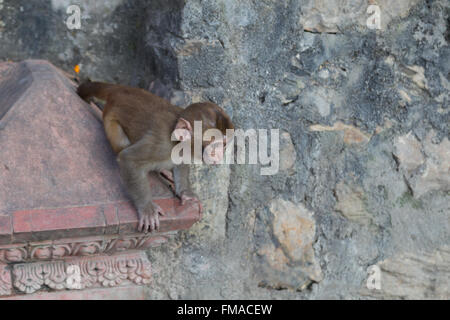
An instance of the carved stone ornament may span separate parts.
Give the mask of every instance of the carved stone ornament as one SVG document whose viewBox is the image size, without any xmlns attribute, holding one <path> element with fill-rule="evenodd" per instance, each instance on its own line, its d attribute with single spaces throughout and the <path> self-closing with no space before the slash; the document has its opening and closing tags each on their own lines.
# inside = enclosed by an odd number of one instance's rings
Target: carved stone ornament
<svg viewBox="0 0 450 320">
<path fill-rule="evenodd" d="M 116 235 L 79 238 L 65 239 L 54 241 L 35 242 L 22 244 L 13 244 L 0 246 L 0 262 L 5 263 L 17 263 L 31 261 L 45 261 L 59 259 L 74 256 L 91 256 L 96 254 L 113 253 L 134 250 L 141 250 L 160 245 L 166 242 L 173 233 L 172 231 L 164 234 L 152 235 L 139 234 L 122 236 Z"/>
<path fill-rule="evenodd" d="M 9 268 L 5 265 L 0 265 L 0 296 L 4 295 L 8 295 L 11 294 L 12 288 L 11 275 L 9 270 L 6 269 Z"/>
<path fill-rule="evenodd" d="M 140 285 L 150 283 L 151 279 L 151 266 L 144 252 L 136 252 L 132 253 L 124 254 L 113 256 L 99 256 L 70 259 L 64 261 L 40 262 L 21 264 L 17 264 L 13 266 L 13 286 L 21 292 L 29 294 L 37 291 L 45 287 L 55 290 L 62 290 L 66 289 L 79 290 L 94 287 L 113 287 L 122 284 L 126 282 Z M 0 273 L 0 294 L 5 295 L 11 294 L 4 285 L 11 278 L 3 277 Z"/>
</svg>

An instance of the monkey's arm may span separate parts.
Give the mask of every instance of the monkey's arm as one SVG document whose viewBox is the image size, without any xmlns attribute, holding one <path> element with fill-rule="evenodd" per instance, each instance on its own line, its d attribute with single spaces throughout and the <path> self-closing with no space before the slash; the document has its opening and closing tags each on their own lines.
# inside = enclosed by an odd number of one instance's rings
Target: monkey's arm
<svg viewBox="0 0 450 320">
<path fill-rule="evenodd" d="M 118 161 L 121 177 L 134 204 L 139 214 L 139 223 L 138 230 L 146 232 L 155 230 L 159 228 L 159 215 L 164 215 L 163 210 L 156 204 L 153 201 L 148 180 L 148 172 L 154 168 L 147 167 L 150 160 L 142 157 L 148 153 L 148 145 L 146 144 L 144 138 L 138 142 L 121 151 L 118 156 Z"/>
</svg>

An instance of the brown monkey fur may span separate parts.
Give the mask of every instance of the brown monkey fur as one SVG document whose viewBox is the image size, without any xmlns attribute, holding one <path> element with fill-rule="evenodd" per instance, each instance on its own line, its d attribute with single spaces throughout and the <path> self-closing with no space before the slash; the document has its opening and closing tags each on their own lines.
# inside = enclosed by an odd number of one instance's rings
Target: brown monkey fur
<svg viewBox="0 0 450 320">
<path fill-rule="evenodd" d="M 185 164 L 175 166 L 171 160 L 172 149 L 179 141 L 171 141 L 172 132 L 179 124 L 189 122 L 190 128 L 194 128 L 194 121 L 202 121 L 203 134 L 207 129 L 217 128 L 226 136 L 226 129 L 235 129 L 230 119 L 222 109 L 214 103 L 208 102 L 192 104 L 185 109 L 173 105 L 169 102 L 145 90 L 121 85 L 87 81 L 80 85 L 77 92 L 81 98 L 87 101 L 93 97 L 106 101 L 103 111 L 103 121 L 106 135 L 114 152 L 116 153 L 122 179 L 139 214 L 139 230 L 145 232 L 159 229 L 159 215 L 164 215 L 163 210 L 153 202 L 147 176 L 150 171 L 163 171 L 173 169 L 173 177 L 176 195 L 181 198 L 182 204 L 186 201 L 198 201 L 196 196 L 191 190 L 189 182 L 189 166 Z M 191 144 L 195 140 L 203 137 L 194 137 L 192 132 Z M 210 142 L 203 142 L 204 149 Z"/>
</svg>

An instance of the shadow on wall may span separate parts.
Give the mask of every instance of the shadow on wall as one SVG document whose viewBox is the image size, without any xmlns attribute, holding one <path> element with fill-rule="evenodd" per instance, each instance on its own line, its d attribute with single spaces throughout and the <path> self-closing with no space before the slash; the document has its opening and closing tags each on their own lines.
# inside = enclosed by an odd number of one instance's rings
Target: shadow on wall
<svg viewBox="0 0 450 320">
<path fill-rule="evenodd" d="M 153 1 L 139 0 L 119 0 L 109 1 L 105 0 L 89 1 L 75 0 L 71 1 L 63 0 L 41 1 L 15 0 L 4 2 L 0 14 L 0 33 L 2 40 L 0 51 L 0 60 L 9 60 L 18 61 L 28 59 L 44 59 L 67 71 L 72 71 L 75 65 L 80 65 L 80 77 L 119 83 L 148 88 L 150 83 L 158 79 L 157 93 L 167 97 L 167 88 L 176 87 L 178 72 L 174 49 L 178 41 L 183 41 L 180 34 L 181 24 L 181 16 L 184 5 L 183 0 L 157 0 Z M 70 15 L 66 9 L 71 5 L 78 5 L 81 12 L 81 28 L 72 30 L 67 27 L 66 23 Z"/>
</svg>

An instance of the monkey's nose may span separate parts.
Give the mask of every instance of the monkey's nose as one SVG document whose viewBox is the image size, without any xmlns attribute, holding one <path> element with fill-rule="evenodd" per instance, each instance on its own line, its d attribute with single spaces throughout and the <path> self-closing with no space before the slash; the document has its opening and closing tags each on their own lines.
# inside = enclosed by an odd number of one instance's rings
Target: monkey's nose
<svg viewBox="0 0 450 320">
<path fill-rule="evenodd" d="M 206 147 L 203 156 L 205 163 L 210 164 L 220 164 L 224 154 L 223 149 L 223 144 L 219 142 L 214 142 L 216 143 L 212 143 Z"/>
</svg>

